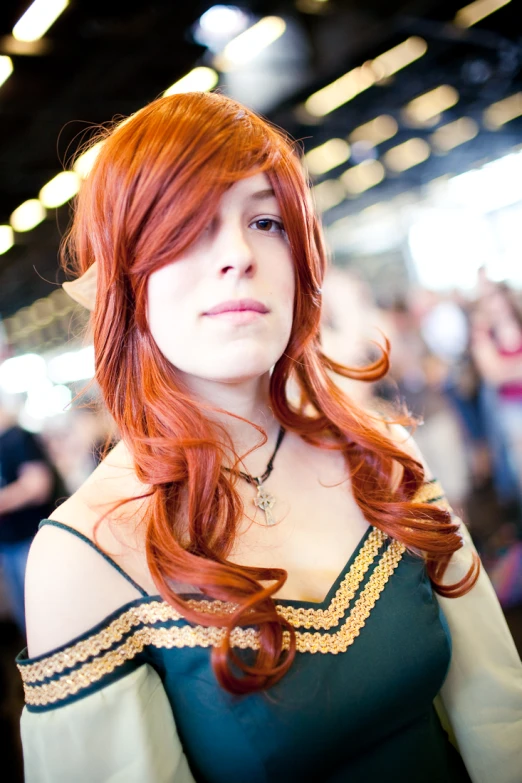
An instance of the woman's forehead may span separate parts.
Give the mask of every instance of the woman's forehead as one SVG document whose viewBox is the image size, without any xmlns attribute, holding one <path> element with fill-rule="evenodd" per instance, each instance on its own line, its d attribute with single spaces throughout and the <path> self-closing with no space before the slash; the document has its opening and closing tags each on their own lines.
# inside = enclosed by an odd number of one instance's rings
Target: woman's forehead
<svg viewBox="0 0 522 783">
<path fill-rule="evenodd" d="M 261 172 L 235 182 L 225 193 L 222 198 L 222 202 L 234 201 L 238 200 L 242 201 L 247 200 L 258 201 L 262 201 L 276 198 L 270 181 L 268 177 L 265 173 Z"/>
</svg>

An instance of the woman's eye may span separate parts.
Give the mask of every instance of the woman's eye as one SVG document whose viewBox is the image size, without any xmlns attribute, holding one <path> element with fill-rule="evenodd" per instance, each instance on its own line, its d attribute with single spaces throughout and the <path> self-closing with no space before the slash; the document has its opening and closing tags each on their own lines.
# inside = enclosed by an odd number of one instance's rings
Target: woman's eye
<svg viewBox="0 0 522 783">
<path fill-rule="evenodd" d="M 267 233 L 274 234 L 284 234 L 284 227 L 281 222 L 271 218 L 262 218 L 254 221 L 251 225 L 253 227 L 257 230 Z"/>
</svg>

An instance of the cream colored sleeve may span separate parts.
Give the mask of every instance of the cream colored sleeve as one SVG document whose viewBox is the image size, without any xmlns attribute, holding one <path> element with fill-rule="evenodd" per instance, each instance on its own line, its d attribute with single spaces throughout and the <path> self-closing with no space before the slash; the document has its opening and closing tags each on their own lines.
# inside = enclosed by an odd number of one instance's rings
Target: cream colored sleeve
<svg viewBox="0 0 522 783">
<path fill-rule="evenodd" d="M 450 629 L 452 640 L 452 657 L 448 674 L 441 692 L 442 702 L 457 740 L 458 746 L 473 783 L 522 783 L 522 664 L 491 583 L 482 567 L 476 584 L 470 592 L 459 598 L 438 598 Z M 448 583 L 458 581 L 468 569 L 474 548 L 467 530 L 462 526 L 465 546 L 454 555 L 445 578 Z"/>
<path fill-rule="evenodd" d="M 194 783 L 177 732 L 171 708 L 159 677 L 149 665 L 143 665 L 137 670 L 117 681 L 79 700 L 59 708 L 42 712 L 32 712 L 24 708 L 21 723 L 26 783 L 117 783 Z"/>
</svg>

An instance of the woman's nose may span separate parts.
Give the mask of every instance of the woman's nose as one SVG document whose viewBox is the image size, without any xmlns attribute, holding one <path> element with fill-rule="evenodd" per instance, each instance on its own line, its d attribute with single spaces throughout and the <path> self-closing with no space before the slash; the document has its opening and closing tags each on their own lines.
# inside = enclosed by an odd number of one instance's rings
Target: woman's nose
<svg viewBox="0 0 522 783">
<path fill-rule="evenodd" d="M 218 254 L 220 275 L 229 275 L 234 273 L 238 276 L 252 276 L 255 272 L 256 265 L 253 251 L 246 238 L 241 227 L 237 226 L 224 229 L 219 239 L 219 249 Z"/>
</svg>

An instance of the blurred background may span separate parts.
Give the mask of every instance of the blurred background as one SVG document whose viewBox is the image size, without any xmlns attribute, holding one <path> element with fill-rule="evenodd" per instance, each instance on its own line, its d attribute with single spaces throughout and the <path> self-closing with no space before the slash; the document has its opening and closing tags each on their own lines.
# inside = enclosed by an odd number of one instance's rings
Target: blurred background
<svg viewBox="0 0 522 783">
<path fill-rule="evenodd" d="M 391 341 L 391 376 L 373 387 L 348 381 L 345 388 L 364 405 L 381 406 L 401 399 L 420 420 L 415 437 L 457 512 L 468 522 L 518 644 L 522 650 L 522 267 L 520 244 L 522 218 L 522 0 L 408 0 L 247 0 L 231 6 L 207 2 L 82 0 L 2 1 L 0 12 L 0 498 L 0 728 L 12 751 L 3 758 L 3 780 L 22 780 L 17 723 L 23 697 L 12 659 L 23 643 L 22 582 L 27 549 L 43 510 L 76 489 L 97 463 L 102 443 L 117 436 L 99 401 L 93 377 L 94 361 L 84 311 L 64 294 L 57 258 L 60 241 L 69 223 L 71 202 L 95 159 L 97 147 L 87 149 L 94 126 L 134 112 L 159 95 L 182 91 L 217 89 L 245 103 L 291 133 L 301 147 L 334 262 L 324 288 L 323 336 L 326 351 L 344 363 L 361 364 L 373 357 L 383 332 Z"/>
</svg>

